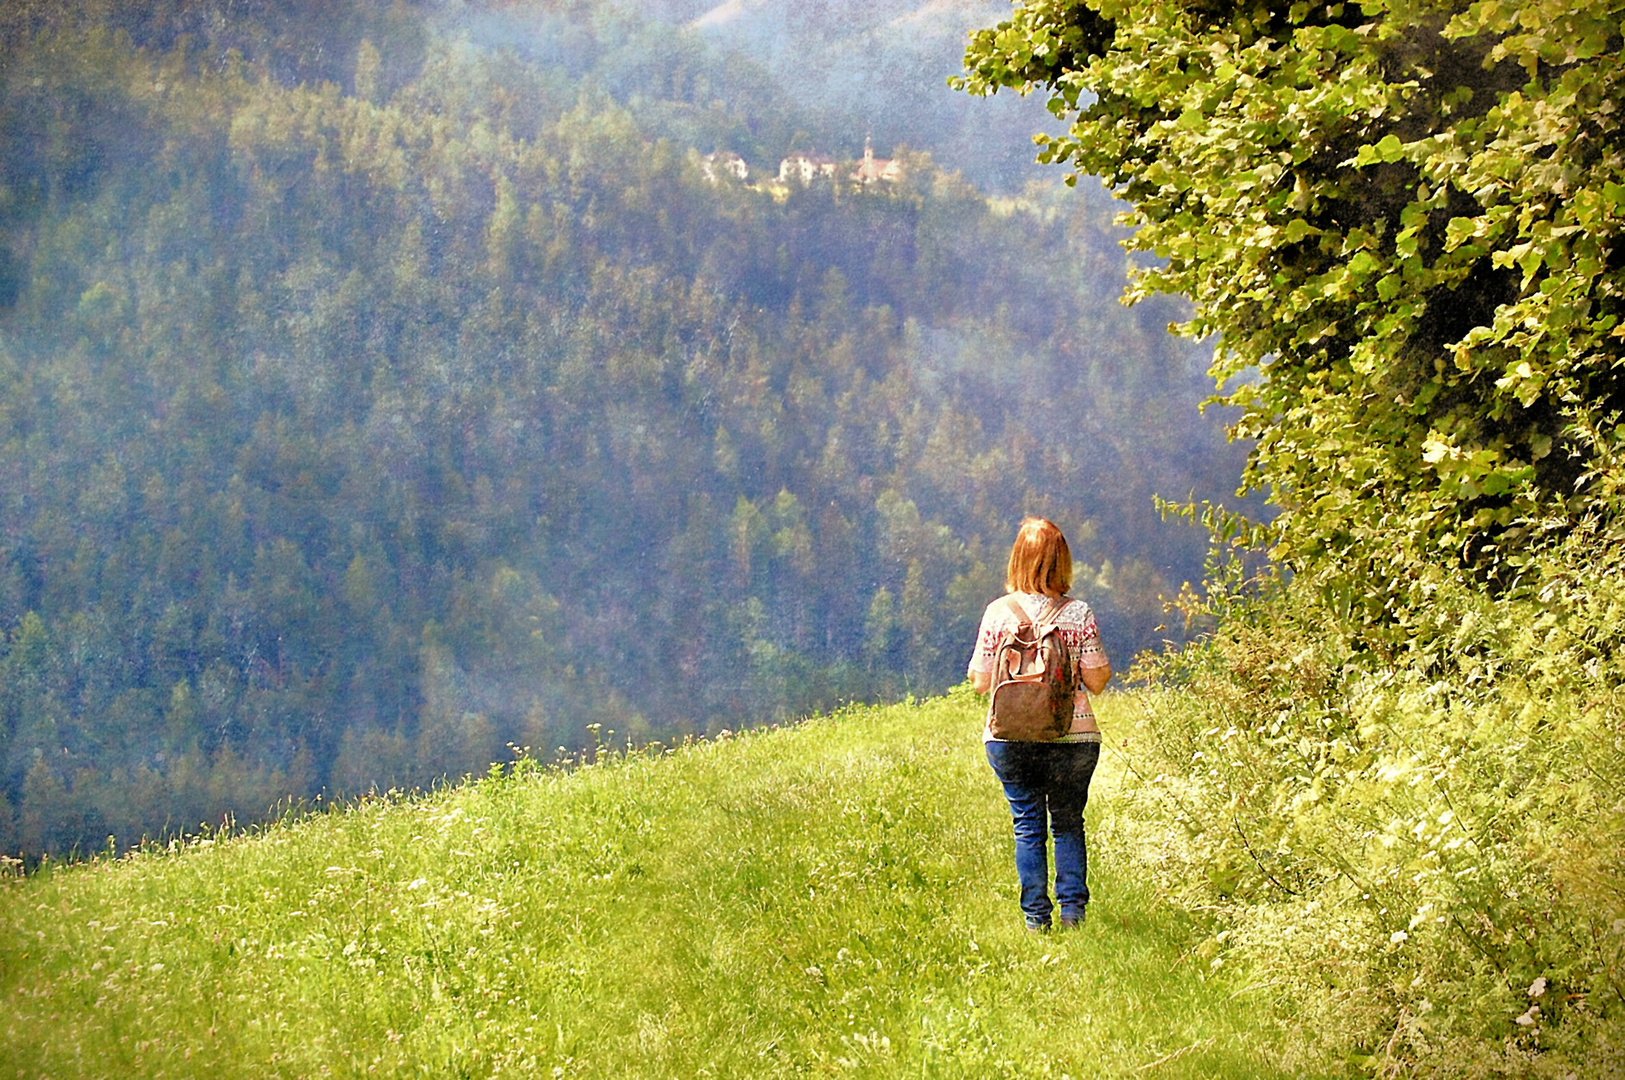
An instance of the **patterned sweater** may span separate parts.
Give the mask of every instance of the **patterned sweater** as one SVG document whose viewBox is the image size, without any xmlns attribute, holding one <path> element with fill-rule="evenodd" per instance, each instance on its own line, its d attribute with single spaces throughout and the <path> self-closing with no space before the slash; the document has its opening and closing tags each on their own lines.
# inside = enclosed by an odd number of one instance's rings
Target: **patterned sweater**
<svg viewBox="0 0 1625 1080">
<path fill-rule="evenodd" d="M 1072 727 L 1058 742 L 1098 742 L 1102 737 L 1080 675 L 1084 669 L 1107 667 L 1108 662 L 1101 645 L 1094 614 L 1085 601 L 1071 597 L 1056 601 L 1040 594 L 1016 593 L 1015 598 L 1034 622 L 1056 622 L 1079 675 Z M 998 646 L 1018 628 L 1019 620 L 1003 597 L 988 606 L 982 618 L 976 647 L 969 664 L 968 673 L 992 673 Z M 994 741 L 990 731 L 984 728 L 984 741 Z M 1052 620 L 1052 613 L 1059 604 L 1060 616 Z"/>
</svg>

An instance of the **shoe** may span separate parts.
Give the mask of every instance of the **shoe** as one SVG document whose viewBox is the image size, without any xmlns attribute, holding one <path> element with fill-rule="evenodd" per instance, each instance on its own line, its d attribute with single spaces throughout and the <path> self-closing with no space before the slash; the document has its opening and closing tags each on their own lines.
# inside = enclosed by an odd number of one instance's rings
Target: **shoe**
<svg viewBox="0 0 1625 1080">
<path fill-rule="evenodd" d="M 1063 929 L 1068 929 L 1080 927 L 1084 925 L 1086 921 L 1086 908 L 1078 910 L 1075 914 L 1063 914 L 1060 919 L 1060 924 Z"/>
<path fill-rule="evenodd" d="M 1028 920 L 1025 925 L 1026 930 L 1031 933 L 1044 934 L 1050 931 L 1051 925 L 1048 921 L 1040 922 Z"/>
</svg>

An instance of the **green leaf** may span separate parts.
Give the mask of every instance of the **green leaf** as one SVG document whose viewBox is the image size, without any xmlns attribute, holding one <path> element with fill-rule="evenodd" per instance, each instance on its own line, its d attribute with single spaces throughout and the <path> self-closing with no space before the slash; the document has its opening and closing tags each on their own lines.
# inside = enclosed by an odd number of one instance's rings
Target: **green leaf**
<svg viewBox="0 0 1625 1080">
<path fill-rule="evenodd" d="M 1450 219 L 1446 227 L 1445 251 L 1453 251 L 1477 234 L 1478 224 L 1478 219 L 1457 216 Z"/>
<path fill-rule="evenodd" d="M 1284 238 L 1287 243 L 1297 243 L 1311 236 L 1321 235 L 1322 231 L 1302 219 L 1296 218 L 1289 222 L 1284 231 Z"/>
</svg>

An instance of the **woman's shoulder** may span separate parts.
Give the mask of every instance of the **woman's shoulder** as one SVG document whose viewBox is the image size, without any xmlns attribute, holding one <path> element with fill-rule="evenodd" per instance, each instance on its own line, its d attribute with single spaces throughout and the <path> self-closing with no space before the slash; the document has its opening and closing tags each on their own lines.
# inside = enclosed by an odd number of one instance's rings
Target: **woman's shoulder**
<svg viewBox="0 0 1625 1080">
<path fill-rule="evenodd" d="M 1092 610 L 1088 604 L 1080 598 L 1068 595 L 1055 599 L 1041 595 L 1016 592 L 1003 595 L 989 603 L 984 614 L 984 620 L 1018 622 L 1020 617 L 1011 601 L 1030 619 L 1063 623 L 1084 623 L 1093 616 Z"/>
<path fill-rule="evenodd" d="M 1092 608 L 1082 597 L 1070 596 L 1063 597 L 1064 611 L 1070 615 L 1075 614 L 1081 617 L 1092 613 Z"/>
<path fill-rule="evenodd" d="M 1016 616 L 1011 608 L 1010 600 L 1017 595 L 1008 593 L 989 602 L 984 610 L 984 622 L 993 622 L 1007 617 L 1014 621 Z"/>
<path fill-rule="evenodd" d="M 1088 603 L 1079 597 L 1068 596 L 1062 598 L 1062 605 L 1059 609 L 1056 621 L 1060 623 L 1082 627 L 1087 625 L 1094 617 L 1092 609 Z"/>
</svg>

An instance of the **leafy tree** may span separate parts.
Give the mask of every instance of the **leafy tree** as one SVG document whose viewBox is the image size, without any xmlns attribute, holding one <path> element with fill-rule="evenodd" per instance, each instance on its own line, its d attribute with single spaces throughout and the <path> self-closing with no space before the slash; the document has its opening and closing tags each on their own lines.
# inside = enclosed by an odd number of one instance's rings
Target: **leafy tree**
<svg viewBox="0 0 1625 1080">
<path fill-rule="evenodd" d="M 962 87 L 977 93 L 1044 88 L 1066 134 L 1038 137 L 1042 159 L 1101 176 L 1130 207 L 1131 247 L 1159 257 L 1139 272 L 1132 297 L 1162 289 L 1187 295 L 1197 307 L 1184 332 L 1219 339 L 1213 372 L 1242 412 L 1235 431 L 1257 440 L 1248 477 L 1282 509 L 1270 532 L 1278 556 L 1356 626 L 1388 626 L 1375 639 L 1407 636 L 1440 582 L 1457 578 L 1499 590 L 1512 586 L 1542 538 L 1615 514 L 1619 498 L 1625 286 L 1625 143 L 1618 104 L 1625 95 L 1620 3 L 1481 3 L 1396 0 L 1285 5 L 1221 0 L 1035 0 L 971 40 Z"/>
</svg>

